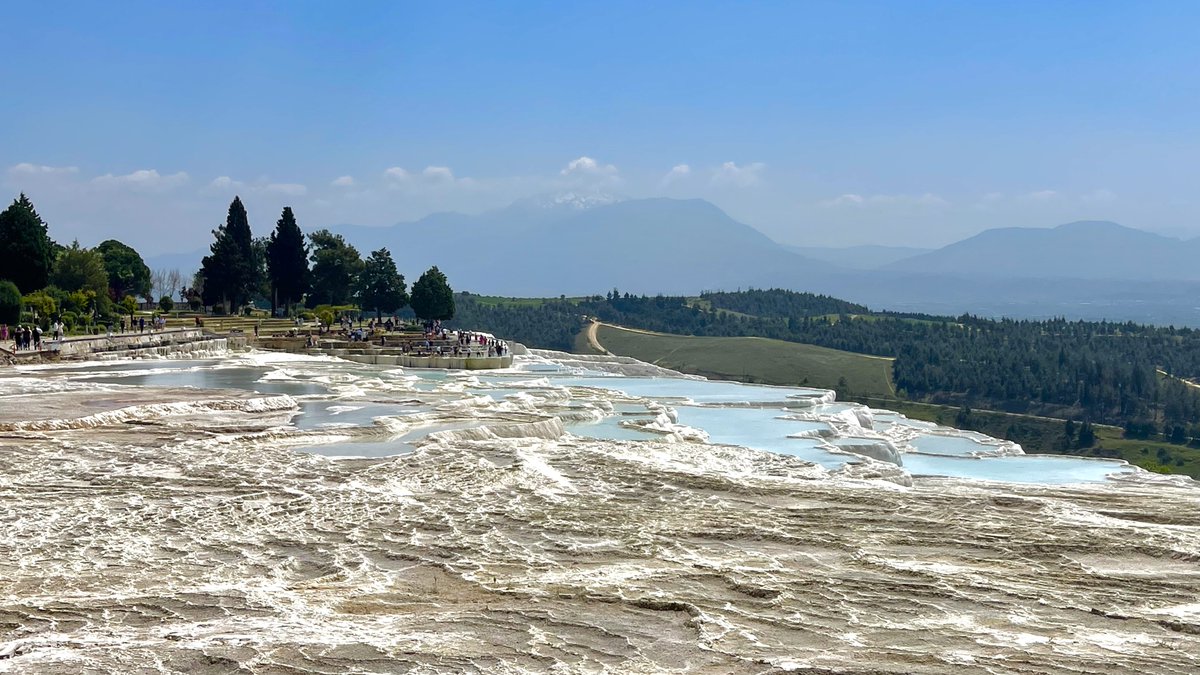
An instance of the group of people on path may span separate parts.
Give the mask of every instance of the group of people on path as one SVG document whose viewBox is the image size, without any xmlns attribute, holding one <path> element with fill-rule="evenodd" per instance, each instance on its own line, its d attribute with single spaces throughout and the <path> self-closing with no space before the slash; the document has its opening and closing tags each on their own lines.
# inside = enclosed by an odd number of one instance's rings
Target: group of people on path
<svg viewBox="0 0 1200 675">
<path fill-rule="evenodd" d="M 147 328 L 147 322 L 145 317 L 139 317 L 136 321 L 131 317 L 128 323 L 128 332 L 135 332 L 144 333 Z M 155 316 L 151 318 L 149 326 L 151 331 L 158 330 L 164 330 L 166 327 L 166 319 L 162 316 Z M 122 317 L 119 321 L 119 333 L 125 333 L 127 329 L 126 319 Z M 202 325 L 197 316 L 197 326 Z"/>
<path fill-rule="evenodd" d="M 488 356 L 504 356 L 507 350 L 507 343 L 503 341 L 486 334 L 459 331 L 457 335 L 458 345 L 469 350 L 475 347 L 482 349 L 486 348 Z"/>
<path fill-rule="evenodd" d="M 66 324 L 56 319 L 50 325 L 47 331 L 43 331 L 41 327 L 35 324 L 18 326 L 11 328 L 6 324 L 0 325 L 0 345 L 4 345 L 11 341 L 15 351 L 38 351 L 46 347 L 46 341 L 52 341 L 50 348 L 54 349 L 53 344 L 62 341 L 65 335 Z M 148 328 L 152 331 L 166 329 L 166 321 L 164 317 L 152 317 L 148 323 L 145 317 L 134 320 L 121 318 L 119 322 L 119 334 L 138 332 L 145 332 Z M 113 326 L 110 322 L 105 327 L 108 338 L 114 337 Z"/>
<path fill-rule="evenodd" d="M 39 326 L 17 326 L 10 331 L 8 324 L 2 324 L 0 328 L 0 344 L 5 344 L 11 339 L 14 344 L 14 351 L 41 350 L 43 332 Z"/>
</svg>

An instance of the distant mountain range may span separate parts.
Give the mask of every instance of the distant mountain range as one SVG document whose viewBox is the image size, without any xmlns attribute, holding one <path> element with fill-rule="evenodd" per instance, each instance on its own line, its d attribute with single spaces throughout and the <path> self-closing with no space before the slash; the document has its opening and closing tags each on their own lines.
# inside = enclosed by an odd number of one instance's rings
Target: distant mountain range
<svg viewBox="0 0 1200 675">
<path fill-rule="evenodd" d="M 937 250 L 891 262 L 882 267 L 888 270 L 973 278 L 1028 279 L 1032 278 L 1158 280 L 1200 280 L 1200 265 L 1196 264 L 1200 248 L 1200 239 L 1185 241 L 1122 226 L 1116 223 L 1104 221 L 1077 221 L 1050 229 L 1022 228 L 992 229 Z"/>
<path fill-rule="evenodd" d="M 401 268 L 412 275 L 435 263 L 458 287 L 505 295 L 574 295 L 603 293 L 615 286 L 636 293 L 691 294 L 699 291 L 788 284 L 801 285 L 836 272 L 832 264 L 799 256 L 747 225 L 737 222 L 714 205 L 702 200 L 645 199 L 583 205 L 576 201 L 522 200 L 507 208 L 473 216 L 439 214 L 385 228 L 342 226 L 335 228 L 364 253 L 387 246 Z"/>
<path fill-rule="evenodd" d="M 963 313 L 1030 318 L 1061 316 L 1200 326 L 1200 240 L 1179 240 L 1102 221 L 1075 222 L 1050 229 L 1008 228 L 990 230 L 937 250 L 880 246 L 829 248 L 781 245 L 704 200 L 646 199 L 622 200 L 599 194 L 563 193 L 520 200 L 508 207 L 476 215 L 441 213 L 388 227 L 330 226 L 365 254 L 386 246 L 409 281 L 433 264 L 440 266 L 456 289 L 496 295 L 527 296 L 587 295 L 617 289 L 640 294 L 695 294 L 701 291 L 778 287 L 829 294 L 882 309 L 949 314 Z M 149 266 L 195 270 L 205 251 L 148 258 Z"/>
</svg>

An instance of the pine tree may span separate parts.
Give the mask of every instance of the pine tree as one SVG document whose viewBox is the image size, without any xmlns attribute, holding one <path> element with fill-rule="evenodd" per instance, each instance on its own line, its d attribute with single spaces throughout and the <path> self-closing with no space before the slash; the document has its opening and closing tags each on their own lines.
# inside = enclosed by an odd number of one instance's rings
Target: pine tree
<svg viewBox="0 0 1200 675">
<path fill-rule="evenodd" d="M 239 197 L 235 197 L 229 207 L 226 223 L 213 231 L 215 240 L 210 248 L 211 254 L 203 258 L 201 270 L 204 278 L 204 304 L 228 303 L 229 312 L 236 313 L 249 298 L 258 279 L 253 240 L 245 209 Z"/>
<path fill-rule="evenodd" d="M 358 297 L 360 306 L 365 310 L 374 308 L 377 319 L 381 318 L 383 312 L 391 313 L 405 306 L 408 301 L 405 279 L 398 271 L 390 252 L 385 248 L 372 252 L 365 262 L 363 269 L 359 276 L 359 284 Z"/>
<path fill-rule="evenodd" d="M 297 224 L 291 208 L 285 206 L 267 245 L 267 273 L 270 283 L 273 314 L 280 304 L 287 309 L 289 313 L 293 304 L 299 301 L 309 286 L 308 248 L 305 243 L 304 236 Z"/>
<path fill-rule="evenodd" d="M 52 243 L 49 238 L 47 226 L 25 194 L 21 193 L 6 210 L 0 213 L 0 269 L 0 278 L 11 280 L 23 293 L 29 293 L 46 286 L 51 268 L 51 255 Z"/>
<path fill-rule="evenodd" d="M 453 293 L 444 274 L 434 266 L 421 275 L 417 282 L 413 285 L 410 303 L 418 318 L 426 320 L 447 320 L 452 319 L 455 313 L 455 303 Z"/>
</svg>

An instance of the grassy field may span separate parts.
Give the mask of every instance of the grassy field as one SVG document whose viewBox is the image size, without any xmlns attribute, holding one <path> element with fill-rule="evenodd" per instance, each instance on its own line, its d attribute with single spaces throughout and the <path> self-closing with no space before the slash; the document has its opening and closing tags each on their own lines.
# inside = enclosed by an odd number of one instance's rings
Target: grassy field
<svg viewBox="0 0 1200 675">
<path fill-rule="evenodd" d="M 891 360 L 797 343 L 749 337 L 694 337 L 638 332 L 604 325 L 598 329 L 598 342 L 612 353 L 636 358 L 669 368 L 710 377 L 768 384 L 805 385 L 867 395 L 891 395 L 893 391 L 891 380 Z"/>
<path fill-rule="evenodd" d="M 548 302 L 563 300 L 574 303 L 578 303 L 582 298 L 576 297 L 544 298 L 525 298 L 494 296 L 487 296 L 472 294 L 472 299 L 481 305 L 493 307 L 539 307 Z"/>
</svg>

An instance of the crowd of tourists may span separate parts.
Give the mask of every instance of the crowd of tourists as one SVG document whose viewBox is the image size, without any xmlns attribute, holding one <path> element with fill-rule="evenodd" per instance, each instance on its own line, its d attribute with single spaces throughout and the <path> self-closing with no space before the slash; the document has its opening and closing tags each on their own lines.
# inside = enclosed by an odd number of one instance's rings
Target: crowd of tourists
<svg viewBox="0 0 1200 675">
<path fill-rule="evenodd" d="M 13 351 L 41 350 L 43 342 L 43 332 L 40 327 L 36 326 L 19 325 L 10 330 L 7 324 L 0 325 L 0 344 L 6 344 L 11 340 L 13 344 Z"/>
<path fill-rule="evenodd" d="M 0 325 L 0 345 L 6 345 L 10 340 L 13 344 L 13 351 L 41 351 L 45 346 L 47 341 L 57 342 L 61 341 L 65 333 L 65 324 L 55 320 L 49 327 L 49 331 L 43 331 L 39 325 L 19 325 L 11 329 L 7 324 Z"/>
<path fill-rule="evenodd" d="M 462 331 L 453 331 L 445 328 L 439 320 L 426 321 L 422 325 L 422 336 L 418 339 L 404 339 L 388 338 L 386 334 L 403 328 L 407 325 L 395 317 L 365 320 L 360 317 L 357 321 L 348 316 L 342 316 L 337 321 L 336 327 L 317 321 L 317 337 L 331 335 L 352 342 L 372 343 L 382 347 L 395 347 L 403 353 L 418 356 L 503 356 L 510 353 L 507 343 L 486 334 Z M 306 346 L 310 348 L 317 346 L 317 339 L 310 333 L 306 340 Z"/>
<path fill-rule="evenodd" d="M 12 343 L 13 351 L 39 351 L 47 348 L 52 349 L 65 338 L 66 324 L 59 320 L 54 320 L 45 331 L 37 324 L 19 325 L 11 328 L 6 324 L 0 325 L 0 347 Z M 166 330 L 166 317 L 156 316 L 147 321 L 146 317 L 141 317 L 136 320 L 121 318 L 117 325 L 117 334 L 134 333 L 143 333 L 147 331 Z M 107 337 L 114 337 L 114 327 L 111 322 L 103 326 Z"/>
</svg>

